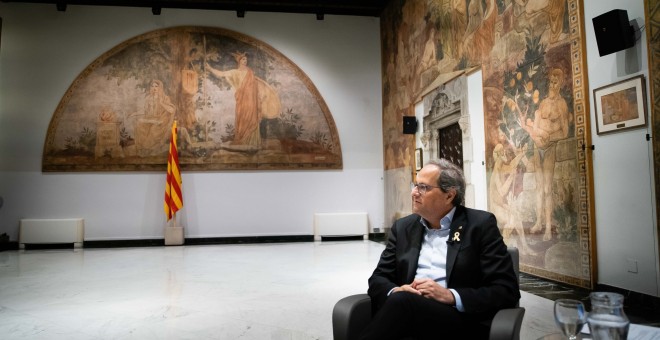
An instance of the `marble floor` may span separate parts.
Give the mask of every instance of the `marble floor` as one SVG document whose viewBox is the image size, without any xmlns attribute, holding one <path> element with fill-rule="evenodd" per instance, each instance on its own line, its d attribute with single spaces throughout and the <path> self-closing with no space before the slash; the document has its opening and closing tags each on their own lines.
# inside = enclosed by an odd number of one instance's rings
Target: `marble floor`
<svg viewBox="0 0 660 340">
<path fill-rule="evenodd" d="M 332 339 L 331 311 L 336 301 L 345 296 L 367 291 L 367 281 L 384 247 L 381 243 L 369 241 L 325 241 L 284 243 L 123 248 L 109 248 L 0 251 L 0 339 L 271 339 L 275 340 Z M 553 300 L 523 291 L 520 305 L 527 308 L 520 339 L 535 339 L 557 332 L 552 315 Z"/>
</svg>

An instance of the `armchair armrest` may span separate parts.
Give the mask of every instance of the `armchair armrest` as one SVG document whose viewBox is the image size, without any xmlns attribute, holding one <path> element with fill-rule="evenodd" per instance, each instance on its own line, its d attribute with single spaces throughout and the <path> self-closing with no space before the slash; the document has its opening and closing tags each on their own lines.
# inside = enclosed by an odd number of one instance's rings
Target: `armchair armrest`
<svg viewBox="0 0 660 340">
<path fill-rule="evenodd" d="M 371 320 L 372 315 L 371 308 L 371 302 L 370 297 L 366 294 L 358 294 L 343 298 L 336 303 L 333 309 L 332 317 L 333 331 L 333 336 L 334 340 L 351 340 L 356 339 Z"/>
<path fill-rule="evenodd" d="M 515 308 L 503 309 L 498 311 L 492 321 L 490 331 L 489 340 L 520 340 L 520 331 L 525 310 L 523 307 L 517 307 Z"/>
</svg>

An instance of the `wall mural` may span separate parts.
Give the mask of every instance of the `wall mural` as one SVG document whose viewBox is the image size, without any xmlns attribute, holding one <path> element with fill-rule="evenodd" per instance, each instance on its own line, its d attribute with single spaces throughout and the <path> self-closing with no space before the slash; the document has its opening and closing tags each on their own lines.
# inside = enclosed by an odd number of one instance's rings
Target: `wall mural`
<svg viewBox="0 0 660 340">
<path fill-rule="evenodd" d="M 335 123 L 324 101 L 308 77 L 292 62 L 267 44 L 245 35 L 224 29 L 205 27 L 176 27 L 146 33 L 122 43 L 95 60 L 77 77 L 60 102 L 50 122 L 43 154 L 43 171 L 84 171 L 165 170 L 169 131 L 174 120 L 178 121 L 180 162 L 184 170 L 259 169 L 342 169 L 342 154 Z"/>
<path fill-rule="evenodd" d="M 589 214 L 592 204 L 590 196 L 591 166 L 584 147 L 590 144 L 588 98 L 585 94 L 586 78 L 582 5 L 578 0 L 541 0 L 513 1 L 509 0 L 419 1 L 393 0 L 381 19 L 383 75 L 383 122 L 386 147 L 406 142 L 397 127 L 399 116 L 437 86 L 437 79 L 449 73 L 478 67 L 482 68 L 489 208 L 496 216 L 506 243 L 521 249 L 521 271 L 590 289 L 594 279 L 590 264 L 593 256 Z M 386 152 L 385 166 L 409 168 L 411 163 L 399 164 Z M 401 191 L 409 192 L 409 187 L 401 187 Z"/>
</svg>

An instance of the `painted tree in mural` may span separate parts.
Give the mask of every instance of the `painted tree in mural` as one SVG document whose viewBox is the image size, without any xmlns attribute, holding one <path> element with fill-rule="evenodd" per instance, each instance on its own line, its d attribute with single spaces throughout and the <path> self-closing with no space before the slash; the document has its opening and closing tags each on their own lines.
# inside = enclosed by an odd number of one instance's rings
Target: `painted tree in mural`
<svg viewBox="0 0 660 340">
<path fill-rule="evenodd" d="M 122 145 L 127 146 L 137 143 L 137 151 L 141 156 L 160 155 L 165 151 L 160 145 L 166 134 L 160 133 L 164 126 L 170 126 L 174 119 L 178 120 L 180 126 L 188 131 L 193 131 L 197 122 L 195 118 L 195 103 L 193 99 L 198 90 L 199 74 L 199 69 L 196 65 L 201 57 L 198 48 L 191 47 L 192 41 L 186 38 L 182 32 L 153 39 L 148 39 L 130 46 L 121 52 L 122 57 L 110 58 L 106 59 L 103 65 L 107 69 L 106 74 L 108 78 L 113 78 L 120 84 L 128 80 L 136 81 L 136 88 L 147 94 L 143 112 L 137 112 L 133 114 L 139 117 L 132 135 L 123 129 Z"/>
<path fill-rule="evenodd" d="M 76 80 L 58 106 L 50 125 L 44 155 L 44 170 L 123 170 L 156 168 L 165 162 L 168 132 L 174 120 L 178 120 L 180 152 L 183 168 L 213 169 L 270 168 L 341 168 L 341 151 L 334 121 L 322 99 L 307 77 L 288 60 L 266 45 L 244 35 L 219 29 L 187 27 L 155 31 L 130 40 L 114 48 L 90 65 Z"/>
</svg>

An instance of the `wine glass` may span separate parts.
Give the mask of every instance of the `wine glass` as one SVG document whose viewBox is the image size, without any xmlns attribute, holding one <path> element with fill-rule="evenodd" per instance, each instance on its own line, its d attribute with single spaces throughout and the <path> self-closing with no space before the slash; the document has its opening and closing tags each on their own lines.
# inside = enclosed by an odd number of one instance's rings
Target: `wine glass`
<svg viewBox="0 0 660 340">
<path fill-rule="evenodd" d="M 555 320 L 564 335 L 568 337 L 569 340 L 573 340 L 577 339 L 577 335 L 580 331 L 586 322 L 587 314 L 583 303 L 577 300 L 569 299 L 557 299 L 554 304 L 554 312 Z"/>
</svg>

